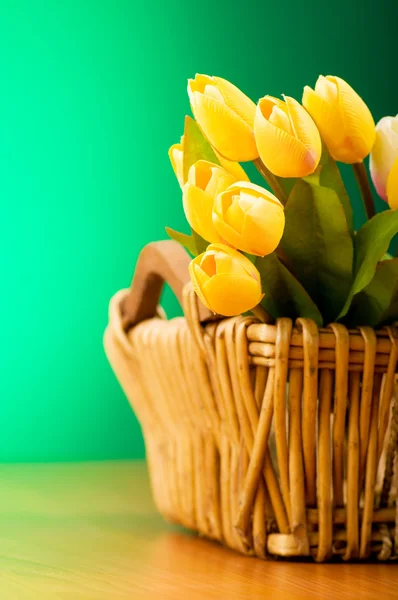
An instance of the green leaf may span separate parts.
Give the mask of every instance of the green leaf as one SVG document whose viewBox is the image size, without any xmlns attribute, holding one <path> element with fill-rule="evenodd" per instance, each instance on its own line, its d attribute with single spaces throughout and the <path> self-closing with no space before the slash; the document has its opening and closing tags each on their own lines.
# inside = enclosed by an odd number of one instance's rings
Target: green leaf
<svg viewBox="0 0 398 600">
<path fill-rule="evenodd" d="M 166 231 L 170 238 L 179 243 L 185 248 L 186 248 L 191 255 L 195 257 L 200 254 L 206 251 L 206 250 L 209 245 L 209 243 L 205 240 L 191 228 L 191 235 L 185 234 L 172 229 L 173 228 L 165 227 Z"/>
<path fill-rule="evenodd" d="M 189 235 L 179 232 L 168 227 L 165 227 L 166 231 L 170 238 L 177 242 L 187 249 L 192 256 L 196 256 L 198 254 L 194 237 L 193 235 Z"/>
<path fill-rule="evenodd" d="M 288 198 L 297 180 L 296 178 L 284 178 L 275 176 L 275 177 L 279 183 L 282 189 L 285 194 L 286 198 Z"/>
<path fill-rule="evenodd" d="M 375 275 L 369 285 L 361 292 L 355 296 L 346 320 L 352 326 L 365 325 L 375 326 L 388 323 L 398 319 L 398 259 L 394 259 L 389 261 L 383 261 L 377 266 Z"/>
<path fill-rule="evenodd" d="M 302 286 L 277 257 L 275 252 L 262 258 L 256 257 L 255 264 L 260 273 L 264 295 L 261 304 L 270 315 L 275 318 L 284 317 L 289 317 L 294 320 L 299 317 L 311 318 L 316 322 L 318 326 L 322 326 L 322 317 L 317 307 L 308 294 Z"/>
<path fill-rule="evenodd" d="M 209 243 L 192 229 L 192 235 L 195 245 L 196 251 L 196 255 L 202 254 L 202 253 L 206 251 L 208 246 L 209 246 Z"/>
<path fill-rule="evenodd" d="M 363 290 L 371 281 L 375 274 L 377 265 L 386 252 L 392 239 L 398 232 L 398 210 L 388 210 L 376 215 L 362 226 L 358 232 L 355 239 L 355 253 L 354 280 L 346 301 L 338 317 L 340 319 L 348 313 L 354 296 Z"/>
<path fill-rule="evenodd" d="M 191 117 L 186 116 L 185 120 L 184 135 L 183 171 L 184 184 L 187 180 L 190 167 L 199 160 L 205 160 L 220 165 L 219 161 L 212 147 L 204 136 L 197 123 L 191 118 Z"/>
<path fill-rule="evenodd" d="M 384 261 L 377 266 L 375 275 L 367 287 L 355 297 L 349 312 L 345 321 L 351 326 L 368 325 L 374 327 L 378 325 L 387 323 L 398 319 L 398 258 Z"/>
<path fill-rule="evenodd" d="M 290 196 L 285 209 L 286 223 L 281 245 L 283 259 L 289 269 L 300 282 L 318 307 L 327 323 L 335 319 L 342 307 L 352 284 L 353 242 L 348 230 L 345 212 L 338 196 L 332 188 L 322 186 L 319 181 L 319 172 L 302 180 L 298 180 Z"/>
<path fill-rule="evenodd" d="M 338 167 L 335 161 L 331 157 L 326 148 L 324 146 L 321 161 L 321 166 L 319 179 L 320 185 L 333 189 L 335 191 L 339 198 L 344 210 L 347 222 L 348 229 L 352 238 L 354 235 L 353 213 L 351 203 Z"/>
</svg>

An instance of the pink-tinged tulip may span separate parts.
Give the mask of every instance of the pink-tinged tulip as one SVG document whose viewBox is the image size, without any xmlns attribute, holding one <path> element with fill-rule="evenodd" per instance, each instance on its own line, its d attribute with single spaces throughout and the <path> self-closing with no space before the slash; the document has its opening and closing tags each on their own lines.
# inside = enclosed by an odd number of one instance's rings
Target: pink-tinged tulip
<svg viewBox="0 0 398 600">
<path fill-rule="evenodd" d="M 208 242 L 217 242 L 221 241 L 221 237 L 216 230 L 212 218 L 212 213 L 215 199 L 217 195 L 226 189 L 236 181 L 235 177 L 221 167 L 206 161 L 199 161 L 190 167 L 187 183 L 183 186 L 183 204 L 185 215 L 192 229 Z"/>
<path fill-rule="evenodd" d="M 236 250 L 222 244 L 211 244 L 206 252 L 198 256 L 190 262 L 189 271 L 194 289 L 203 304 L 216 313 L 225 316 L 234 316 L 245 312 L 257 306 L 263 297 L 261 287 L 260 273 L 250 260 Z"/>
<path fill-rule="evenodd" d="M 314 172 L 319 163 L 322 149 L 320 136 L 317 127 L 308 113 L 297 101 L 285 95 L 284 101 L 270 96 L 266 96 L 259 100 L 256 111 L 254 128 L 256 143 L 261 160 L 273 174 L 282 177 L 301 177 L 309 175 Z"/>
<path fill-rule="evenodd" d="M 317 81 L 314 90 L 307 86 L 304 89 L 302 103 L 313 118 L 332 157 L 337 161 L 349 164 L 361 162 L 370 152 L 375 140 L 375 126 L 373 118 L 367 106 L 358 94 L 343 79 L 333 76 L 320 76 Z"/>
<path fill-rule="evenodd" d="M 398 115 L 394 117 L 390 116 L 383 117 L 376 125 L 376 140 L 370 156 L 370 170 L 373 182 L 375 186 L 376 190 L 380 197 L 387 201 L 387 181 L 393 165 L 398 157 Z"/>
<path fill-rule="evenodd" d="M 256 108 L 254 103 L 234 85 L 222 78 L 197 74 L 194 79 L 188 80 L 188 92 L 193 113 L 197 122 L 208 140 L 218 153 L 228 160 L 242 162 L 251 161 L 258 157 L 253 131 L 254 117 Z"/>
<path fill-rule="evenodd" d="M 272 193 L 257 185 L 247 182 L 239 182 L 233 184 L 217 196 L 213 210 L 213 223 L 221 238 L 231 246 L 250 254 L 264 256 L 273 252 L 278 245 L 284 231 L 285 219 L 283 206 Z"/>
</svg>

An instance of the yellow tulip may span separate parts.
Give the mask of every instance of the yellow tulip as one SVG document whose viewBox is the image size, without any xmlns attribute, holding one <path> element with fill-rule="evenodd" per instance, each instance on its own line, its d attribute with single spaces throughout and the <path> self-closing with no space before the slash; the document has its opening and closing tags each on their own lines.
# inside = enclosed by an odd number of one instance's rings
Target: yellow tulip
<svg viewBox="0 0 398 600">
<path fill-rule="evenodd" d="M 184 185 L 183 167 L 184 147 L 184 137 L 182 135 L 180 143 L 172 145 L 169 150 L 169 156 L 174 172 L 181 187 Z M 238 162 L 233 162 L 226 159 L 220 155 L 215 151 L 216 156 L 221 166 L 238 180 L 243 181 L 249 181 L 247 174 Z"/>
<path fill-rule="evenodd" d="M 256 111 L 254 130 L 258 151 L 261 159 L 267 168 L 275 175 L 282 177 L 301 177 L 309 175 L 314 172 L 319 163 L 322 149 L 320 136 L 317 127 L 308 113 L 297 101 L 285 95 L 284 101 L 270 96 L 266 96 L 259 100 Z"/>
<path fill-rule="evenodd" d="M 189 266 L 189 270 L 193 286 L 202 303 L 214 312 L 226 316 L 233 316 L 246 312 L 259 304 L 262 298 L 261 282 L 259 272 L 249 259 L 235 250 L 222 244 L 214 244 L 209 246 L 206 252 L 193 259 Z"/>
<path fill-rule="evenodd" d="M 388 176 L 387 183 L 387 197 L 388 203 L 391 209 L 398 209 L 398 157 L 393 164 L 393 165 Z"/>
<path fill-rule="evenodd" d="M 183 144 L 184 136 L 182 136 L 180 143 L 175 144 L 170 147 L 169 152 L 169 156 L 174 172 L 179 183 L 182 188 L 184 183 L 183 170 Z"/>
<path fill-rule="evenodd" d="M 255 111 L 255 104 L 233 84 L 221 78 L 198 74 L 195 78 L 188 80 L 188 92 L 194 116 L 206 137 L 219 154 L 228 160 L 241 162 L 254 160 L 258 155 L 253 130 Z"/>
<path fill-rule="evenodd" d="M 233 184 L 217 196 L 213 210 L 213 221 L 215 228 L 225 242 L 242 251 L 255 255 L 264 256 L 273 252 L 278 245 L 284 231 L 285 219 L 283 206 L 273 194 L 261 187 L 246 181 Z"/>
<path fill-rule="evenodd" d="M 374 120 L 367 106 L 358 94 L 341 78 L 333 76 L 320 76 L 317 81 L 314 90 L 307 86 L 304 88 L 303 99 L 303 104 L 313 118 L 332 157 L 337 161 L 349 164 L 360 162 L 370 153 L 376 137 Z"/>
<path fill-rule="evenodd" d="M 235 177 L 222 168 L 212 163 L 205 161 L 199 161 L 190 167 L 187 183 L 183 186 L 183 206 L 186 217 L 191 227 L 195 231 L 208 242 L 216 242 L 221 241 L 221 237 L 217 232 L 214 226 L 212 218 L 213 207 L 216 196 L 227 188 L 236 181 Z"/>
<path fill-rule="evenodd" d="M 377 192 L 382 199 L 387 200 L 387 180 L 393 165 L 398 156 L 398 115 L 394 117 L 388 116 L 381 119 L 376 126 L 376 140 L 370 156 L 370 172 Z"/>
</svg>

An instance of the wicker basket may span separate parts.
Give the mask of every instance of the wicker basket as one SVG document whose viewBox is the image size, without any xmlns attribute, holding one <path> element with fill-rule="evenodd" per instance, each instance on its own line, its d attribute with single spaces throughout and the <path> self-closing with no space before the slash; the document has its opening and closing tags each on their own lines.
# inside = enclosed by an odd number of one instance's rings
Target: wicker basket
<svg viewBox="0 0 398 600">
<path fill-rule="evenodd" d="M 367 327 L 350 331 L 339 323 L 320 330 L 310 319 L 280 319 L 274 324 L 266 324 L 253 317 L 214 318 L 197 299 L 188 282 L 188 256 L 180 246 L 172 241 L 150 244 L 141 252 L 131 291 L 122 290 L 110 302 L 110 322 L 105 334 L 105 347 L 110 362 L 141 423 L 145 439 L 154 499 L 163 516 L 240 552 L 264 558 L 313 556 L 319 562 L 340 554 L 345 560 L 372 558 L 391 561 L 398 551 L 395 460 L 397 473 L 398 402 L 394 405 L 398 348 L 398 335 L 392 327 L 377 331 Z M 157 307 L 164 280 L 169 284 L 184 307 L 185 318 L 166 320 Z"/>
</svg>

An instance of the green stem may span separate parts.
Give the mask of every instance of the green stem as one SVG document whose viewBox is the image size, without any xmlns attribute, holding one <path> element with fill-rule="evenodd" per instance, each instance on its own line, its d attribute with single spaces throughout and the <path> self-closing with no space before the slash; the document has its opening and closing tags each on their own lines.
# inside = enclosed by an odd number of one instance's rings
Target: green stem
<svg viewBox="0 0 398 600">
<path fill-rule="evenodd" d="M 279 182 L 275 176 L 269 171 L 260 158 L 258 158 L 253 161 L 258 171 L 269 185 L 272 191 L 284 206 L 287 202 L 287 198 Z"/>
<path fill-rule="evenodd" d="M 365 209 L 368 219 L 371 219 L 375 214 L 375 210 L 374 206 L 372 193 L 367 172 L 364 162 L 356 163 L 352 165 L 356 180 L 361 193 L 362 198 Z"/>
</svg>

